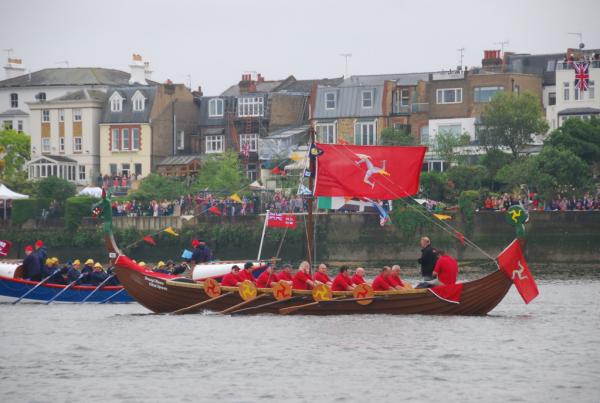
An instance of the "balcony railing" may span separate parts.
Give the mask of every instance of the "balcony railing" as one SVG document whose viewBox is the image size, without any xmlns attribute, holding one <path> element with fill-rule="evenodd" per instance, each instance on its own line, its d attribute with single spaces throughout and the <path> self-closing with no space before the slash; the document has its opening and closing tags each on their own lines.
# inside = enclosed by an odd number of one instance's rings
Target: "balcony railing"
<svg viewBox="0 0 600 403">
<path fill-rule="evenodd" d="M 403 105 L 401 106 L 397 104 L 393 106 L 393 114 L 407 114 L 423 112 L 428 112 L 429 108 L 429 103 L 413 103 L 410 105 Z"/>
<path fill-rule="evenodd" d="M 583 62 L 585 61 L 575 61 L 573 62 L 557 62 L 556 65 L 556 70 L 566 70 L 573 69 L 574 67 L 574 63 Z M 600 60 L 596 60 L 589 62 L 590 64 L 590 68 L 600 68 Z"/>
</svg>

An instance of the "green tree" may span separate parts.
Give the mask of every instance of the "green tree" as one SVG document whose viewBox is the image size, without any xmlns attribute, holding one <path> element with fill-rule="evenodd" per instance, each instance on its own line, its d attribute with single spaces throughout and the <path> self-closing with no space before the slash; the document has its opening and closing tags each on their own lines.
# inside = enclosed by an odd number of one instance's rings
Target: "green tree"
<svg viewBox="0 0 600 403">
<path fill-rule="evenodd" d="M 584 121 L 577 119 L 567 119 L 562 126 L 551 133 L 545 144 L 558 148 L 572 151 L 575 154 L 590 165 L 596 165 L 596 168 L 600 168 L 600 119 L 594 118 Z"/>
<path fill-rule="evenodd" d="M 152 173 L 144 178 L 140 183 L 138 189 L 130 194 L 128 198 L 146 201 L 157 199 L 169 199 L 171 200 L 179 197 L 187 192 L 184 183 L 180 180 L 176 178 L 168 177 Z"/>
<path fill-rule="evenodd" d="M 508 147 L 516 158 L 524 146 L 532 141 L 532 135 L 545 133 L 548 129 L 548 125 L 544 117 L 540 99 L 532 93 L 526 92 L 520 95 L 509 92 L 498 92 L 492 99 L 481 116 L 481 124 L 478 129 L 477 135 L 482 145 L 491 148 Z"/>
<path fill-rule="evenodd" d="M 445 173 L 432 171 L 434 172 L 426 172 L 421 174 L 421 190 L 424 197 L 438 201 L 449 201 L 451 194 L 451 190 L 448 184 L 448 179 Z"/>
<path fill-rule="evenodd" d="M 52 176 L 40 180 L 37 185 L 37 194 L 38 198 L 44 198 L 58 201 L 61 206 L 63 206 L 66 199 L 75 195 L 76 191 L 76 188 L 74 184 L 64 179 Z"/>
<path fill-rule="evenodd" d="M 403 130 L 394 128 L 386 128 L 381 131 L 381 136 L 380 141 L 381 145 L 404 146 L 410 146 L 415 144 L 415 140 L 413 136 L 409 133 L 407 133 Z"/>
<path fill-rule="evenodd" d="M 470 136 L 465 133 L 458 135 L 454 133 L 442 130 L 435 136 L 434 150 L 443 160 L 451 164 L 456 163 L 464 163 L 468 157 L 468 156 L 460 152 L 459 148 L 469 145 L 470 141 Z"/>
<path fill-rule="evenodd" d="M 211 191 L 223 191 L 229 193 L 238 191 L 247 183 L 247 179 L 243 174 L 238 153 L 229 151 L 222 154 L 209 157 L 202 165 L 198 178 L 194 186 L 195 190 L 209 189 Z"/>
<path fill-rule="evenodd" d="M 489 149 L 485 155 L 480 158 L 480 164 L 485 167 L 486 171 L 486 181 L 488 186 L 493 190 L 497 189 L 498 184 L 495 180 L 496 175 L 500 169 L 505 166 L 509 165 L 514 161 L 514 157 L 510 154 L 504 152 L 498 149 Z"/>
<path fill-rule="evenodd" d="M 529 184 L 535 174 L 535 169 L 536 157 L 531 156 L 529 157 L 524 157 L 518 158 L 511 163 L 499 169 L 496 174 L 494 180 L 504 185 L 505 190 L 510 190 L 523 184 Z"/>
<path fill-rule="evenodd" d="M 482 186 L 486 178 L 487 171 L 482 165 L 465 165 L 463 166 L 454 166 L 447 171 L 447 178 L 452 181 L 457 192 L 461 192 L 467 190 L 479 190 Z"/>
<path fill-rule="evenodd" d="M 3 155 L 0 161 L 0 178 L 3 180 L 23 180 L 26 176 L 26 172 L 22 169 L 24 164 L 30 157 L 30 136 L 13 130 L 0 130 L 0 151 Z"/>
</svg>

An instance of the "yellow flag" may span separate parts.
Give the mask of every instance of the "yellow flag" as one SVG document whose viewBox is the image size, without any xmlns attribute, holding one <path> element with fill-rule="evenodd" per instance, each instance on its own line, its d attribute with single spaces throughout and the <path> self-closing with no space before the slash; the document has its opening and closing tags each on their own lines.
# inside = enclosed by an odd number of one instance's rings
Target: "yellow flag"
<svg viewBox="0 0 600 403">
<path fill-rule="evenodd" d="M 301 160 L 303 157 L 304 156 L 299 153 L 292 153 L 290 157 L 289 157 L 291 160 L 296 162 Z"/>
<path fill-rule="evenodd" d="M 440 220 L 448 220 L 452 218 L 451 216 L 442 214 L 433 214 L 434 216 Z"/>
<path fill-rule="evenodd" d="M 174 231 L 172 227 L 167 227 L 167 228 L 163 230 L 165 232 L 171 235 L 175 236 L 179 236 L 179 234 L 178 233 Z"/>
<path fill-rule="evenodd" d="M 228 198 L 238 203 L 241 203 L 242 202 L 241 198 L 237 194 L 233 194 Z"/>
</svg>

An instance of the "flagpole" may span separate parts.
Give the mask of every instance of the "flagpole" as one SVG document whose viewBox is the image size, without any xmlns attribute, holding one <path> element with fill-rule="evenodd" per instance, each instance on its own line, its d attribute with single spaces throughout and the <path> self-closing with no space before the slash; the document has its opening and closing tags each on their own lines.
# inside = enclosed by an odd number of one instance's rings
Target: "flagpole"
<svg viewBox="0 0 600 403">
<path fill-rule="evenodd" d="M 307 232 L 307 259 L 310 265 L 311 271 L 312 272 L 313 265 L 314 240 L 313 210 L 314 198 L 314 188 L 315 162 L 315 158 L 309 155 L 309 170 L 311 174 L 309 178 L 309 188 L 312 193 L 309 198 L 307 204 L 308 209 Z M 314 144 L 315 140 L 315 132 L 313 126 L 309 127 L 310 144 L 309 148 Z"/>
<path fill-rule="evenodd" d="M 267 209 L 266 211 L 264 224 L 263 227 L 261 239 L 258 254 L 257 261 L 260 261 L 263 244 L 266 230 L 269 214 L 269 210 Z"/>
</svg>

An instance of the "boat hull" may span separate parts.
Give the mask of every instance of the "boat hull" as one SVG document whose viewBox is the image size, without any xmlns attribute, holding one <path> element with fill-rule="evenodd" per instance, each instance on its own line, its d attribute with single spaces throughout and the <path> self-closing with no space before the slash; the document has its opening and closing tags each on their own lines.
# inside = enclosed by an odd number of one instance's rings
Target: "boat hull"
<svg viewBox="0 0 600 403">
<path fill-rule="evenodd" d="M 497 306 L 506 294 L 512 283 L 502 272 L 497 271 L 487 276 L 464 284 L 460 303 L 454 303 L 442 300 L 426 289 L 376 293 L 377 298 L 369 305 L 361 305 L 354 301 L 323 302 L 294 312 L 291 314 L 307 315 L 374 314 L 415 314 L 448 315 L 485 315 Z M 115 268 L 120 281 L 134 299 L 148 309 L 156 313 L 169 313 L 208 300 L 201 283 L 176 281 L 176 279 L 160 278 L 126 264 L 120 264 L 118 259 Z M 197 310 L 222 311 L 243 301 L 236 291 L 236 287 L 222 287 L 222 292 L 231 292 L 231 294 L 204 305 Z M 309 291 L 294 291 L 294 296 L 302 296 L 306 298 L 305 302 L 296 300 L 280 302 L 276 304 L 245 312 L 254 314 L 267 313 L 277 314 L 281 308 L 313 302 Z M 275 301 L 270 289 L 259 289 L 259 292 L 269 294 L 256 301 L 245 305 L 244 309 L 254 307 Z M 348 293 L 334 293 L 334 297 L 353 297 Z"/>
<path fill-rule="evenodd" d="M 38 282 L 15 278 L 11 278 L 0 276 L 0 296 L 3 296 L 16 299 L 20 297 L 37 285 Z M 95 290 L 96 286 L 73 286 L 61 294 L 55 301 L 58 302 L 81 302 Z M 64 289 L 65 285 L 51 284 L 43 284 L 26 296 L 26 300 L 48 301 L 57 294 Z M 96 292 L 85 302 L 101 302 L 122 289 L 122 286 L 106 286 Z M 133 298 L 125 291 L 120 293 L 110 300 L 111 303 L 125 303 L 134 302 Z"/>
</svg>

